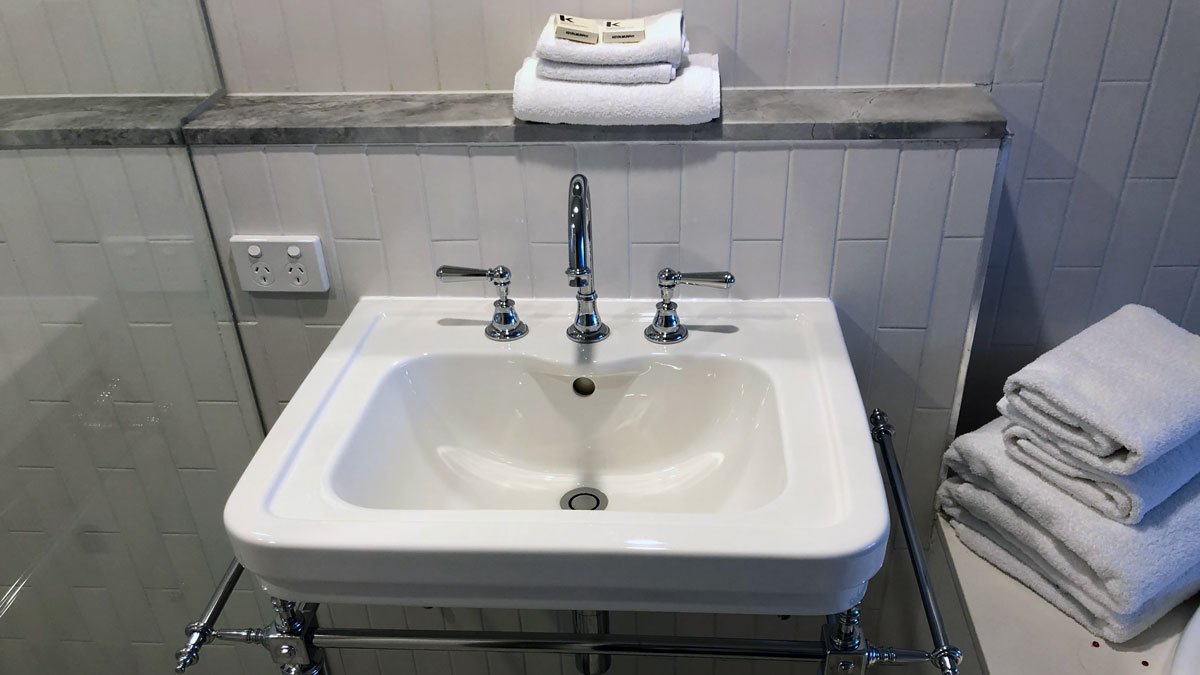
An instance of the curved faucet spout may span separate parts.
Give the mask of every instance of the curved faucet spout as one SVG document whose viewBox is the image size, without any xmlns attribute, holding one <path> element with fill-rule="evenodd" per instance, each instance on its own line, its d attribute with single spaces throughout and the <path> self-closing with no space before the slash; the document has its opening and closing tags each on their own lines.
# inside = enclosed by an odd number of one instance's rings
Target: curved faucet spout
<svg viewBox="0 0 1200 675">
<path fill-rule="evenodd" d="M 590 193 L 587 179 L 583 174 L 577 174 L 570 180 L 568 202 L 568 268 L 566 273 L 569 277 L 569 285 L 579 288 L 579 294 L 585 294 L 592 292 L 593 279 L 591 265 L 592 252 L 591 237 L 591 216 Z"/>
<path fill-rule="evenodd" d="M 568 338 L 580 343 L 598 342 L 608 336 L 610 328 L 601 321 L 596 306 L 596 297 L 592 265 L 591 216 L 590 192 L 586 176 L 577 174 L 570 180 L 568 202 L 568 267 L 566 271 L 570 286 L 577 288 L 577 313 L 574 323 L 567 331 Z"/>
</svg>

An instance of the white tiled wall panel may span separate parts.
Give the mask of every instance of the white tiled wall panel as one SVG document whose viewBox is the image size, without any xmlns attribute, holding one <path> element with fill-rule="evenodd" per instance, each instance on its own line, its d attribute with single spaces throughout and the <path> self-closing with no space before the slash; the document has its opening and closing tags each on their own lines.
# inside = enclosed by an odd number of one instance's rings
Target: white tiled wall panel
<svg viewBox="0 0 1200 675">
<path fill-rule="evenodd" d="M 598 290 L 602 297 L 652 297 L 658 268 L 732 269 L 739 281 L 726 294 L 742 298 L 833 296 L 838 306 L 850 352 L 868 406 L 885 407 L 904 432 L 898 444 L 907 471 L 928 480 L 913 480 L 916 503 L 931 503 L 938 459 L 946 443 L 976 281 L 998 149 L 994 147 L 926 144 L 608 144 L 521 146 L 358 146 L 197 148 L 194 159 L 222 262 L 227 269 L 229 235 L 259 232 L 314 233 L 326 240 L 333 288 L 328 300 L 294 300 L 233 291 L 234 310 L 244 338 L 248 363 L 268 423 L 279 413 L 357 298 L 365 294 L 425 295 L 458 293 L 482 297 L 485 288 L 433 283 L 437 264 L 508 265 L 514 272 L 514 297 L 569 296 L 565 281 L 565 186 L 573 171 L 584 171 L 591 181 Z M 570 659 L 540 655 L 345 654 L 336 655 L 349 673 L 401 672 L 512 673 L 574 672 Z M 499 627 L 558 630 L 567 627 L 569 618 L 560 612 L 451 610 L 333 607 L 331 619 L 344 625 Z M 639 614 L 614 614 L 613 625 L 629 632 L 814 637 L 811 619 Z M 764 666 L 689 659 L 616 659 L 615 673 L 676 673 L 757 672 Z M 874 624 L 883 593 L 883 574 L 867 598 L 868 624 Z M 682 301 L 717 291 L 686 289 Z"/>
<path fill-rule="evenodd" d="M 1128 302 L 1145 303 L 1193 332 L 1200 332 L 1200 298 L 1194 280 L 1200 267 L 1200 91 L 1200 4 L 1184 0 L 1094 2 L 1009 0 L 1005 37 L 1014 28 L 1012 12 L 1027 5 L 1029 11 L 1054 11 L 1061 14 L 1051 31 L 1049 23 L 1028 24 L 1026 48 L 997 66 L 996 82 L 993 93 L 1016 135 L 1012 145 L 965 394 L 961 430 L 970 430 L 996 416 L 994 406 L 1005 378 L 1043 352 Z M 1043 30 L 1044 38 L 1027 41 Z"/>
<path fill-rule="evenodd" d="M 206 94 L 218 89 L 218 80 L 198 0 L 6 0 L 0 4 L 0 96 L 25 96 L 74 94 Z"/>
<path fill-rule="evenodd" d="M 220 519 L 223 501 L 263 433 L 185 150 L 176 148 L 0 151 L 0 430 L 0 584 L 0 673 L 162 673 L 168 670 L 183 627 L 203 604 L 231 555 Z M 230 648 L 206 652 L 201 673 L 242 673 L 242 667 Z M 235 592 L 237 620 L 263 622 L 251 590 Z"/>
</svg>

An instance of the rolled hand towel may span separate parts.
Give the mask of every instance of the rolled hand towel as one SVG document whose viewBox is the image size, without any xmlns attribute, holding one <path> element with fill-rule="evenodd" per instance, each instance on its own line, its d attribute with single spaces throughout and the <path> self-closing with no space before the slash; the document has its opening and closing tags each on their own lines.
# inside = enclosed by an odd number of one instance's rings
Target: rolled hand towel
<svg viewBox="0 0 1200 675">
<path fill-rule="evenodd" d="M 999 419 L 954 441 L 944 458 L 945 479 L 938 490 L 938 505 L 969 548 L 1020 580 L 1096 634 L 1119 643 L 1130 639 L 1200 588 L 1200 480 L 1191 481 L 1133 527 L 1106 518 L 1043 480 L 1004 452 L 1002 432 L 1009 422 Z"/>
<path fill-rule="evenodd" d="M 537 58 L 536 73 L 541 78 L 567 81 L 618 84 L 668 83 L 675 79 L 677 68 L 667 62 L 621 66 L 589 65 L 566 63 Z"/>
<path fill-rule="evenodd" d="M 560 123 L 590 125 L 687 125 L 705 123 L 720 116 L 720 78 L 716 54 L 695 54 L 690 57 L 687 66 L 680 70 L 677 78 L 669 84 L 644 84 L 624 85 L 561 81 L 537 77 L 536 59 L 528 58 L 515 78 L 513 96 L 514 115 L 519 119 L 532 122 Z"/>
<path fill-rule="evenodd" d="M 645 18 L 645 39 L 637 43 L 613 43 L 587 44 L 556 38 L 554 34 L 554 16 L 550 17 L 535 46 L 534 55 L 539 58 L 559 62 L 596 65 L 624 65 L 649 64 L 663 62 L 678 67 L 688 52 L 688 45 L 684 29 L 682 10 L 677 9 Z"/>
<path fill-rule="evenodd" d="M 1010 416 L 1056 442 L 1056 446 L 1076 460 L 1108 474 L 1131 475 L 1200 432 L 1200 338 L 1180 328 L 1150 308 L 1128 304 L 1043 355 L 1007 379 L 1004 390 Z"/>
<path fill-rule="evenodd" d="M 1133 474 L 1123 475 L 1106 473 L 1075 459 L 1059 447 L 1057 442 L 1019 424 L 1009 424 L 1003 434 L 1005 448 L 1013 458 L 1065 492 L 1110 518 L 1126 524 L 1137 524 L 1149 512 L 1200 473 L 1200 435 L 1194 436 Z M 1001 401 L 1001 412 L 1007 408 L 1006 402 Z"/>
</svg>

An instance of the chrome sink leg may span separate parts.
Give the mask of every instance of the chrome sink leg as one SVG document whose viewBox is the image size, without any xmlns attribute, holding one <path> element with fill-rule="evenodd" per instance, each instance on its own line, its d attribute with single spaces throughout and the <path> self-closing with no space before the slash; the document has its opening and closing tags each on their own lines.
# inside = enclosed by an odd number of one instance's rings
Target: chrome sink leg
<svg viewBox="0 0 1200 675">
<path fill-rule="evenodd" d="M 852 651 L 860 648 L 862 641 L 862 632 L 860 626 L 860 609 L 856 606 L 845 611 L 827 618 L 831 625 L 832 644 L 837 650 Z"/>
<path fill-rule="evenodd" d="M 609 613 L 605 611 L 584 611 L 576 610 L 572 612 L 573 626 L 575 633 L 583 635 L 606 635 L 609 631 Z M 611 666 L 611 656 L 606 654 L 580 653 L 575 655 L 575 665 L 578 672 L 582 675 L 601 675 L 609 670 Z"/>
<path fill-rule="evenodd" d="M 281 675 L 319 675 L 324 672 L 323 651 L 312 646 L 312 635 L 316 628 L 316 604 L 301 604 L 273 597 L 271 601 L 276 613 L 276 619 L 260 638 L 260 642 L 268 651 L 273 661 L 280 666 Z"/>
</svg>

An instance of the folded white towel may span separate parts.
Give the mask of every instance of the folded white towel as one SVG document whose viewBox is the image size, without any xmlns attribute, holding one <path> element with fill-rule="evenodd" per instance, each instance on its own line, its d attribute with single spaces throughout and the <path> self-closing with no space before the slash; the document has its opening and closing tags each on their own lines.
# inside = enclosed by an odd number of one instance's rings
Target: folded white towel
<svg viewBox="0 0 1200 675">
<path fill-rule="evenodd" d="M 938 489 L 938 504 L 968 546 L 1027 585 L 1096 634 L 1119 643 L 1135 636 L 1180 602 L 1200 589 L 1200 479 L 1190 482 L 1134 526 L 1120 524 L 1103 516 L 1047 483 L 1003 451 L 1002 430 L 1009 422 L 999 418 L 977 431 L 958 438 L 944 456 L 944 472 L 948 476 Z"/>
<path fill-rule="evenodd" d="M 623 85 L 560 81 L 537 77 L 535 58 L 528 58 L 515 78 L 513 96 L 514 115 L 519 119 L 534 122 L 598 125 L 687 125 L 705 123 L 720 116 L 720 78 L 716 54 L 696 54 L 689 57 L 688 65 L 680 70 L 677 78 L 668 84 L 643 84 Z"/>
<path fill-rule="evenodd" d="M 554 16 L 550 17 L 535 46 L 534 55 L 540 58 L 560 62 L 597 65 L 628 65 L 664 62 L 678 67 L 688 52 L 688 45 L 685 33 L 682 10 L 677 9 L 645 18 L 645 38 L 642 42 L 630 43 L 585 44 L 557 38 L 554 34 Z"/>
<path fill-rule="evenodd" d="M 575 64 L 541 59 L 537 59 L 536 74 L 542 78 L 568 81 L 619 84 L 668 83 L 675 79 L 677 70 L 675 66 L 666 62 L 620 66 Z"/>
<path fill-rule="evenodd" d="M 1007 379 L 1004 389 L 1010 415 L 1030 422 L 1024 426 L 1038 430 L 1071 457 L 1106 473 L 1131 475 L 1200 432 L 1200 338 L 1180 328 L 1147 306 L 1127 305 L 1043 355 Z"/>
<path fill-rule="evenodd" d="M 1194 436 L 1133 474 L 1123 475 L 1106 473 L 1079 461 L 1063 451 L 1056 442 L 1020 424 L 1010 424 L 1004 431 L 1005 449 L 1018 461 L 1037 473 L 1044 479 L 1110 518 L 1128 524 L 1137 524 L 1149 512 L 1200 473 L 1200 435 Z M 1008 408 L 1007 401 L 1002 400 L 999 406 L 1003 414 Z"/>
</svg>

